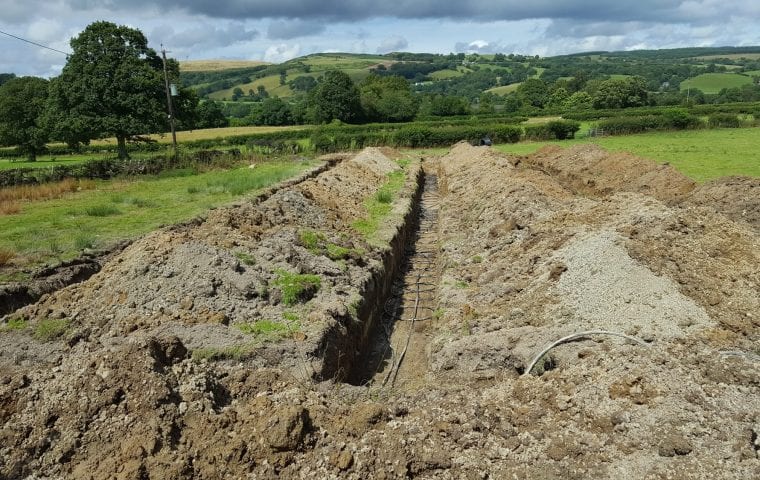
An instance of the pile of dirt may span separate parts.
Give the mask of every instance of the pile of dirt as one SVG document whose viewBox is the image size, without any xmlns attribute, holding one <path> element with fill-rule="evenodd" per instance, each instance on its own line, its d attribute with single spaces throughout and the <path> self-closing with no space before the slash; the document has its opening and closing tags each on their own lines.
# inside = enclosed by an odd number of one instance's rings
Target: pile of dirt
<svg viewBox="0 0 760 480">
<path fill-rule="evenodd" d="M 679 202 L 695 188 L 696 183 L 667 164 L 659 165 L 651 161 L 626 153 L 611 153 L 595 145 L 581 145 L 565 149 L 555 146 L 545 147 L 535 154 L 522 160 L 529 166 L 550 174 L 566 187 L 577 193 L 601 195 L 624 191 L 637 192 L 645 194 L 667 203 Z"/>
<path fill-rule="evenodd" d="M 760 417 L 760 374 L 753 363 L 760 338 L 760 267 L 757 232 L 747 225 L 715 213 L 723 206 L 697 207 L 685 200 L 694 185 L 670 169 L 625 155 L 609 154 L 594 147 L 543 150 L 533 157 L 492 161 L 475 148 L 459 147 L 441 160 L 441 173 L 449 188 L 441 208 L 443 281 L 438 294 L 445 312 L 430 350 L 431 378 L 440 383 L 487 385 L 474 402 L 502 405 L 512 418 L 517 440 L 512 448 L 515 462 L 489 472 L 531 477 L 573 472 L 579 478 L 745 478 L 760 474 L 760 456 L 754 440 Z M 543 347 L 565 335 L 599 329 L 638 336 L 651 346 L 630 345 L 616 337 L 592 336 L 555 348 L 539 362 L 534 375 L 517 377 Z M 731 358 L 720 351 L 742 351 L 747 355 Z"/>
<path fill-rule="evenodd" d="M 743 221 L 748 223 L 756 229 L 760 229 L 760 178 L 732 176 L 709 181 L 699 186 L 687 198 L 684 203 L 713 209 L 727 216 L 734 221 Z"/>
</svg>

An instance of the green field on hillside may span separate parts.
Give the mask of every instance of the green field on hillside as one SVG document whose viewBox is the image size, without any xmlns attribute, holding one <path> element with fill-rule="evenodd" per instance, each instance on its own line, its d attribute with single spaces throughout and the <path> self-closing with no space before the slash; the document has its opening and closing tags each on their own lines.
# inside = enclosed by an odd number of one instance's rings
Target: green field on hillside
<svg viewBox="0 0 760 480">
<path fill-rule="evenodd" d="M 585 138 L 566 141 L 540 142 L 526 142 L 515 144 L 496 146 L 499 151 L 521 155 L 531 154 L 546 145 L 567 146 L 584 143 L 594 143 L 611 151 L 627 152 L 662 163 L 668 162 L 684 174 L 699 182 L 730 175 L 743 175 L 760 177 L 760 162 L 757 155 L 757 148 L 760 128 L 741 128 L 739 129 L 723 129 L 649 133 L 637 135 L 595 138 Z"/>
<path fill-rule="evenodd" d="M 167 224 L 176 223 L 198 215 L 212 207 L 228 203 L 237 197 L 249 194 L 302 172 L 316 162 L 275 161 L 259 164 L 254 168 L 245 167 L 197 174 L 188 169 L 166 172 L 160 175 L 147 178 L 98 181 L 95 189 L 72 193 L 58 199 L 20 202 L 21 213 L 0 216 L 0 249 L 14 251 L 21 265 L 75 257 L 82 249 L 106 246 L 120 239 L 133 238 Z"/>
<path fill-rule="evenodd" d="M 430 73 L 429 77 L 435 80 L 444 80 L 446 79 L 460 77 L 464 75 L 464 73 L 458 70 L 445 69 Z"/>
<path fill-rule="evenodd" d="M 515 83 L 509 85 L 496 87 L 486 90 L 486 92 L 495 94 L 496 95 L 505 95 L 509 93 L 513 92 L 517 90 L 521 83 Z"/>
<path fill-rule="evenodd" d="M 681 90 L 694 89 L 698 89 L 707 94 L 717 94 L 724 88 L 729 88 L 740 87 L 743 85 L 749 84 L 753 81 L 750 77 L 733 73 L 707 73 L 681 82 L 680 86 Z"/>
</svg>

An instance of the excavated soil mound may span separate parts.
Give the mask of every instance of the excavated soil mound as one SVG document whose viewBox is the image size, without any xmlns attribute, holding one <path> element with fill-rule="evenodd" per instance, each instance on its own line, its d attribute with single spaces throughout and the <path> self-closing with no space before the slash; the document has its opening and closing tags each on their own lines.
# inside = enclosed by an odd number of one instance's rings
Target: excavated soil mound
<svg viewBox="0 0 760 480">
<path fill-rule="evenodd" d="M 735 176 L 713 180 L 701 185 L 692 192 L 685 201 L 685 204 L 690 204 L 710 208 L 722 213 L 733 220 L 746 222 L 760 230 L 760 178 L 742 177 Z"/>
<path fill-rule="evenodd" d="M 550 174 L 567 187 L 578 193 L 602 195 L 620 191 L 640 192 L 667 203 L 679 201 L 695 188 L 696 183 L 685 176 L 669 165 L 660 165 L 627 153 L 611 153 L 595 145 L 574 146 L 566 150 L 555 146 L 545 147 L 535 154 L 523 160 L 530 167 L 542 170 Z"/>
</svg>

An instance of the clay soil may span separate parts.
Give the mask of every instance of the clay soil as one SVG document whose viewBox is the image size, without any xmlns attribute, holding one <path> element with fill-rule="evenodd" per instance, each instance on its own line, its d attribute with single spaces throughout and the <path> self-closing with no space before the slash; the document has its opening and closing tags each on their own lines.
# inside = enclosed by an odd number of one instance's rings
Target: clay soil
<svg viewBox="0 0 760 480">
<path fill-rule="evenodd" d="M 365 204 L 399 166 L 397 151 L 370 149 L 259 199 L 213 211 L 207 218 L 147 235 L 106 261 L 99 273 L 5 317 L 0 337 L 0 478 L 342 478 L 539 479 L 560 478 L 733 479 L 760 478 L 760 200 L 758 179 L 732 177 L 697 186 L 672 168 L 589 146 L 545 149 L 525 158 L 501 155 L 488 148 L 458 144 L 443 158 L 426 160 L 437 176 L 436 221 L 424 244 L 437 246 L 434 293 L 426 302 L 434 312 L 414 340 L 414 368 L 404 368 L 400 384 L 345 384 L 372 343 L 357 341 L 350 333 L 363 330 L 363 296 L 378 280 L 389 243 L 412 204 L 419 161 L 405 165 L 406 182 L 375 240 L 367 242 L 351 225 L 366 215 Z M 287 302 L 282 273 L 319 276 L 319 288 L 306 288 L 294 302 Z M 633 336 L 639 343 L 608 335 L 589 335 L 552 348 L 529 373 L 525 368 L 544 347 L 568 334 L 601 330 Z M 272 335 L 243 333 L 260 319 L 283 326 Z M 60 335 L 42 335 L 41 325 L 65 325 Z"/>
</svg>

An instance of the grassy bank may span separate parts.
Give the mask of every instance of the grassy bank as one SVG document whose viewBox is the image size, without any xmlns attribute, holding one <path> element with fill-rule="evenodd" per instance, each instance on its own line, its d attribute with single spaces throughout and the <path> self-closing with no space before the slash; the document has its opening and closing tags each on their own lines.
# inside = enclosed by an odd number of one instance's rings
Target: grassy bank
<svg viewBox="0 0 760 480">
<path fill-rule="evenodd" d="M 757 153 L 758 139 L 760 128 L 741 128 L 739 129 L 725 129 L 661 132 L 656 132 L 636 135 L 595 138 L 585 138 L 565 141 L 529 142 L 500 145 L 496 147 L 499 151 L 521 155 L 531 154 L 546 145 L 567 146 L 586 143 L 593 143 L 611 151 L 620 152 L 627 152 L 662 163 L 668 162 L 684 174 L 699 182 L 730 175 L 743 175 L 760 177 L 760 160 Z"/>
<path fill-rule="evenodd" d="M 189 169 L 172 171 L 156 176 L 95 182 L 95 188 L 67 194 L 60 198 L 40 201 L 20 201 L 20 213 L 0 216 L 0 250 L 11 251 L 16 255 L 12 261 L 16 267 L 76 257 L 83 249 L 102 247 L 121 239 L 134 238 L 164 225 L 187 220 L 213 207 L 227 203 L 237 197 L 248 194 L 295 175 L 314 165 L 314 162 L 275 161 L 257 165 L 254 169 L 246 167 L 225 171 L 214 171 L 198 174 Z"/>
</svg>

